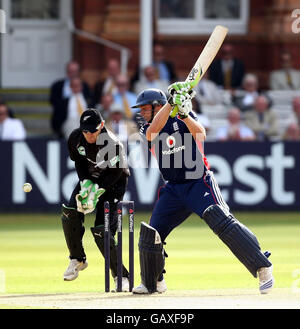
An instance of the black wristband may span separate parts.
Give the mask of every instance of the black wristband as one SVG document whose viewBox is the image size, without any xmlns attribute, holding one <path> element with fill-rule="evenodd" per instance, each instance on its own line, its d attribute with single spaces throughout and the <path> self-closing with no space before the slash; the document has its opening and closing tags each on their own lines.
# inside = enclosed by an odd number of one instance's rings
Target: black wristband
<svg viewBox="0 0 300 329">
<path fill-rule="evenodd" d="M 188 116 L 188 114 L 182 114 L 178 113 L 178 118 L 181 119 L 186 119 Z"/>
</svg>

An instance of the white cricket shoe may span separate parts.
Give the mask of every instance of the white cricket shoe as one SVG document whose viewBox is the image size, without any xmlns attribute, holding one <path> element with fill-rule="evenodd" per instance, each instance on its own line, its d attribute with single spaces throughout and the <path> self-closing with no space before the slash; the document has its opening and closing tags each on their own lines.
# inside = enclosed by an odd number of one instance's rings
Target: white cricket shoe
<svg viewBox="0 0 300 329">
<path fill-rule="evenodd" d="M 142 283 L 138 286 L 133 288 L 132 291 L 135 294 L 149 294 L 149 292 L 145 285 Z"/>
<path fill-rule="evenodd" d="M 122 277 L 122 292 L 129 292 L 129 281 L 127 277 Z M 115 288 L 117 292 L 118 290 L 118 281 L 116 276 L 114 279 L 115 283 Z"/>
<path fill-rule="evenodd" d="M 167 290 L 167 286 L 165 281 L 164 279 L 161 281 L 157 281 L 157 291 L 158 293 L 162 293 L 166 291 Z"/>
<path fill-rule="evenodd" d="M 64 274 L 64 281 L 70 281 L 74 280 L 78 277 L 79 273 L 77 272 L 84 270 L 88 265 L 87 261 L 83 262 L 81 262 L 76 259 L 71 259 L 68 267 Z"/>
<path fill-rule="evenodd" d="M 149 292 L 145 285 L 142 283 L 138 286 L 133 288 L 132 291 L 135 294 L 149 294 Z M 158 293 L 162 293 L 166 291 L 167 290 L 167 286 L 164 279 L 161 281 L 157 281 L 157 291 Z"/>
<path fill-rule="evenodd" d="M 259 289 L 261 294 L 265 294 L 269 293 L 272 289 L 274 285 L 275 280 L 272 274 L 273 266 L 269 266 L 271 267 L 263 267 L 259 269 L 258 268 L 259 284 Z"/>
</svg>

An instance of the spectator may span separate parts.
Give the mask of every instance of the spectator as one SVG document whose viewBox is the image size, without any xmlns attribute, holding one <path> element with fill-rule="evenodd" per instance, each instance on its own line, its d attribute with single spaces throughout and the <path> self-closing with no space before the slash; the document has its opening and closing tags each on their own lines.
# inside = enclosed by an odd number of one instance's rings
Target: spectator
<svg viewBox="0 0 300 329">
<path fill-rule="evenodd" d="M 137 95 L 129 90 L 129 81 L 126 75 L 119 75 L 116 79 L 117 91 L 113 96 L 115 104 L 116 103 L 118 103 L 122 105 L 123 111 L 126 118 L 131 119 L 136 111 L 138 110 L 130 108 L 135 105 Z"/>
<path fill-rule="evenodd" d="M 160 44 L 156 43 L 153 47 L 153 61 L 152 65 L 155 67 L 156 71 L 156 79 L 165 81 L 168 85 L 173 82 L 177 80 L 177 78 L 174 67 L 173 63 L 169 61 L 165 58 L 165 52 L 164 47 Z M 140 68 L 137 68 L 135 73 L 132 78 L 130 84 L 131 86 L 131 90 L 134 90 L 134 87 L 135 83 L 143 78 L 142 72 L 141 72 Z"/>
<path fill-rule="evenodd" d="M 237 107 L 243 112 L 245 112 L 253 107 L 254 102 L 258 95 L 259 95 L 259 90 L 258 92 L 259 85 L 258 80 L 256 75 L 248 73 L 244 77 L 242 81 L 242 89 L 237 89 L 234 93 L 232 99 L 233 104 Z"/>
<path fill-rule="evenodd" d="M 278 137 L 279 133 L 278 124 L 278 119 L 276 114 L 274 110 L 270 108 L 270 102 L 268 98 L 264 95 L 260 95 L 255 100 L 253 109 L 250 110 L 245 113 L 245 118 L 246 122 L 245 123 L 255 132 L 257 140 L 262 141 L 266 140 L 270 140 L 271 138 Z"/>
<path fill-rule="evenodd" d="M 296 97 L 294 97 L 292 103 L 293 111 L 289 116 L 287 119 L 287 126 L 291 124 L 292 123 L 296 123 L 300 128 L 300 97 L 298 96 Z"/>
<path fill-rule="evenodd" d="M 158 78 L 161 80 L 165 80 L 167 84 L 169 84 L 177 79 L 173 63 L 167 60 L 165 56 L 165 51 L 164 47 L 160 44 L 156 43 L 153 48 L 153 63 L 157 70 Z"/>
<path fill-rule="evenodd" d="M 293 68 L 291 55 L 289 52 L 285 51 L 281 54 L 281 68 L 282 69 L 271 72 L 270 77 L 269 86 L 270 84 L 270 89 L 275 90 L 295 90 L 300 89 L 300 71 Z"/>
<path fill-rule="evenodd" d="M 288 141 L 299 141 L 300 139 L 300 128 L 296 123 L 292 123 L 290 124 L 289 124 L 283 135 L 283 140 Z"/>
<path fill-rule="evenodd" d="M 124 117 L 123 109 L 121 105 L 118 103 L 113 103 L 111 107 L 110 114 L 110 116 L 106 122 L 106 127 L 114 133 L 122 143 L 123 143 L 127 142 L 129 137 L 133 134 L 138 133 L 138 130 L 135 123 L 131 120 Z"/>
<path fill-rule="evenodd" d="M 107 120 L 110 115 L 110 112 L 111 106 L 113 102 L 113 98 L 112 94 L 108 93 L 106 94 L 104 94 L 100 97 L 101 99 L 100 103 L 96 104 L 95 107 L 95 108 L 99 110 L 101 115 L 104 120 Z"/>
<path fill-rule="evenodd" d="M 165 80 L 161 80 L 157 78 L 156 69 L 154 66 L 146 66 L 143 71 L 143 77 L 134 84 L 134 93 L 138 94 L 142 91 L 149 88 L 154 88 L 162 90 L 166 92 L 167 92 L 168 84 Z"/>
<path fill-rule="evenodd" d="M 5 103 L 8 111 L 8 116 L 11 118 L 15 118 L 15 115 L 13 109 L 6 104 L 4 99 L 1 99 L 1 96 L 0 99 L 0 104 Z"/>
<path fill-rule="evenodd" d="M 244 75 L 244 71 L 245 71 L 243 62 L 234 56 L 234 50 L 232 44 L 224 44 L 221 50 L 221 58 L 217 59 L 211 64 L 209 72 L 209 78 L 217 85 L 225 89 L 230 89 L 228 90 L 234 89 L 241 88 L 242 80 Z"/>
<path fill-rule="evenodd" d="M 54 132 L 60 137 L 64 137 L 67 139 L 69 135 L 79 124 L 79 119 L 83 111 L 85 111 L 89 104 L 83 93 L 83 85 L 82 80 L 78 77 L 74 77 L 70 82 L 71 93 L 68 98 L 64 98 L 60 103 L 55 109 L 57 110 L 53 112 L 51 121 Z"/>
<path fill-rule="evenodd" d="M 26 137 L 26 131 L 23 124 L 21 120 L 9 117 L 9 110 L 7 106 L 4 102 L 0 102 L 0 140 L 5 141 L 9 141 L 24 140 Z"/>
<path fill-rule="evenodd" d="M 220 127 L 217 132 L 216 137 L 218 141 L 251 141 L 255 140 L 255 135 L 253 131 L 251 129 L 241 122 L 241 114 L 239 109 L 234 107 L 234 108 L 230 109 L 228 113 L 228 123 L 225 127 Z"/>
<path fill-rule="evenodd" d="M 59 124 L 63 120 L 58 117 L 64 117 L 65 113 L 60 113 L 62 108 L 71 96 L 72 95 L 71 84 L 71 80 L 75 78 L 80 78 L 80 67 L 78 63 L 74 61 L 72 61 L 67 64 L 66 69 L 66 77 L 53 83 L 50 90 L 50 97 L 49 101 L 52 106 L 52 118 L 51 123 L 53 131 L 60 137 L 62 137 Z M 91 101 L 91 92 L 89 87 L 87 83 L 83 81 L 82 84 L 82 93 L 85 99 L 90 103 Z M 59 119 L 57 123 L 56 119 Z"/>
<path fill-rule="evenodd" d="M 209 105 L 213 105 L 222 104 L 223 102 L 223 94 L 221 90 L 219 89 L 215 83 L 207 78 L 208 74 L 207 75 L 207 71 L 200 81 L 196 88 L 196 97 L 200 104 Z"/>
<path fill-rule="evenodd" d="M 99 100 L 103 94 L 107 94 L 108 93 L 113 94 L 117 92 L 116 79 L 120 74 L 120 64 L 118 60 L 113 58 L 112 58 L 107 61 L 106 75 L 105 79 L 97 82 L 96 83 L 94 87 L 94 99 L 95 103 L 99 102 Z"/>
</svg>

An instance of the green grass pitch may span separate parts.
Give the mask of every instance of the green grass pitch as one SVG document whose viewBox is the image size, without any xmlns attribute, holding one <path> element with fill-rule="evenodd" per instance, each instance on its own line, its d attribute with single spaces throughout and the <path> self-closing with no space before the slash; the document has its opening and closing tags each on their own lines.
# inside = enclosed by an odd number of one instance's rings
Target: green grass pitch
<svg viewBox="0 0 300 329">
<path fill-rule="evenodd" d="M 93 224 L 93 215 L 86 216 L 85 225 L 86 231 L 83 240 L 89 266 L 86 270 L 82 271 L 77 280 L 70 282 L 63 282 L 63 274 L 68 264 L 68 253 L 61 225 L 60 214 L 0 214 L 0 294 L 35 294 L 85 292 L 104 292 L 104 261 L 94 242 L 90 229 Z M 257 288 L 258 283 L 228 249 L 197 215 L 193 215 L 169 235 L 165 249 L 169 256 L 166 260 L 166 280 L 169 290 L 244 288 Z M 300 271 L 300 212 L 274 212 L 270 213 L 250 212 L 234 212 L 235 216 L 256 234 L 263 250 L 268 250 L 272 252 L 271 261 L 273 262 L 276 287 L 288 288 L 294 286 L 297 279 L 294 274 Z M 135 218 L 135 284 L 140 284 L 139 271 L 138 241 L 140 221 L 148 221 L 150 213 L 137 212 Z M 123 231 L 124 264 L 128 266 L 128 227 L 127 216 L 124 216 Z M 112 279 L 110 286 L 114 287 Z"/>
</svg>

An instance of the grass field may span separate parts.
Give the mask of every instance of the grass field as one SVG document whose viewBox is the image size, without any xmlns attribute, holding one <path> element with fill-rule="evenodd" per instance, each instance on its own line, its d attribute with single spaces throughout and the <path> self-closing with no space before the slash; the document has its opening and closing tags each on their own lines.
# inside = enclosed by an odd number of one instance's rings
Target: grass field
<svg viewBox="0 0 300 329">
<path fill-rule="evenodd" d="M 68 264 L 68 255 L 63 234 L 59 215 L 50 214 L 1 214 L 0 219 L 0 269 L 2 277 L 2 293 L 10 294 L 92 292 L 104 290 L 104 262 L 95 244 L 89 228 L 94 224 L 92 215 L 87 216 L 85 223 L 86 231 L 84 238 L 84 244 L 89 266 L 85 271 L 81 272 L 79 278 L 72 282 L 64 282 L 61 277 Z M 194 289 L 251 288 L 257 287 L 257 282 L 223 244 L 197 216 L 193 216 L 172 232 L 167 241 L 166 250 L 169 256 L 166 260 L 166 278 L 169 290 Z M 272 254 L 271 259 L 274 265 L 274 272 L 276 279 L 276 287 L 292 287 L 295 283 L 295 271 L 300 270 L 300 213 L 235 213 L 236 217 L 256 234 L 263 250 L 270 250 Z M 140 221 L 149 219 L 149 213 L 137 213 L 135 227 L 135 284 L 139 283 L 138 234 Z M 124 264 L 128 263 L 127 217 L 124 215 Z"/>
</svg>

